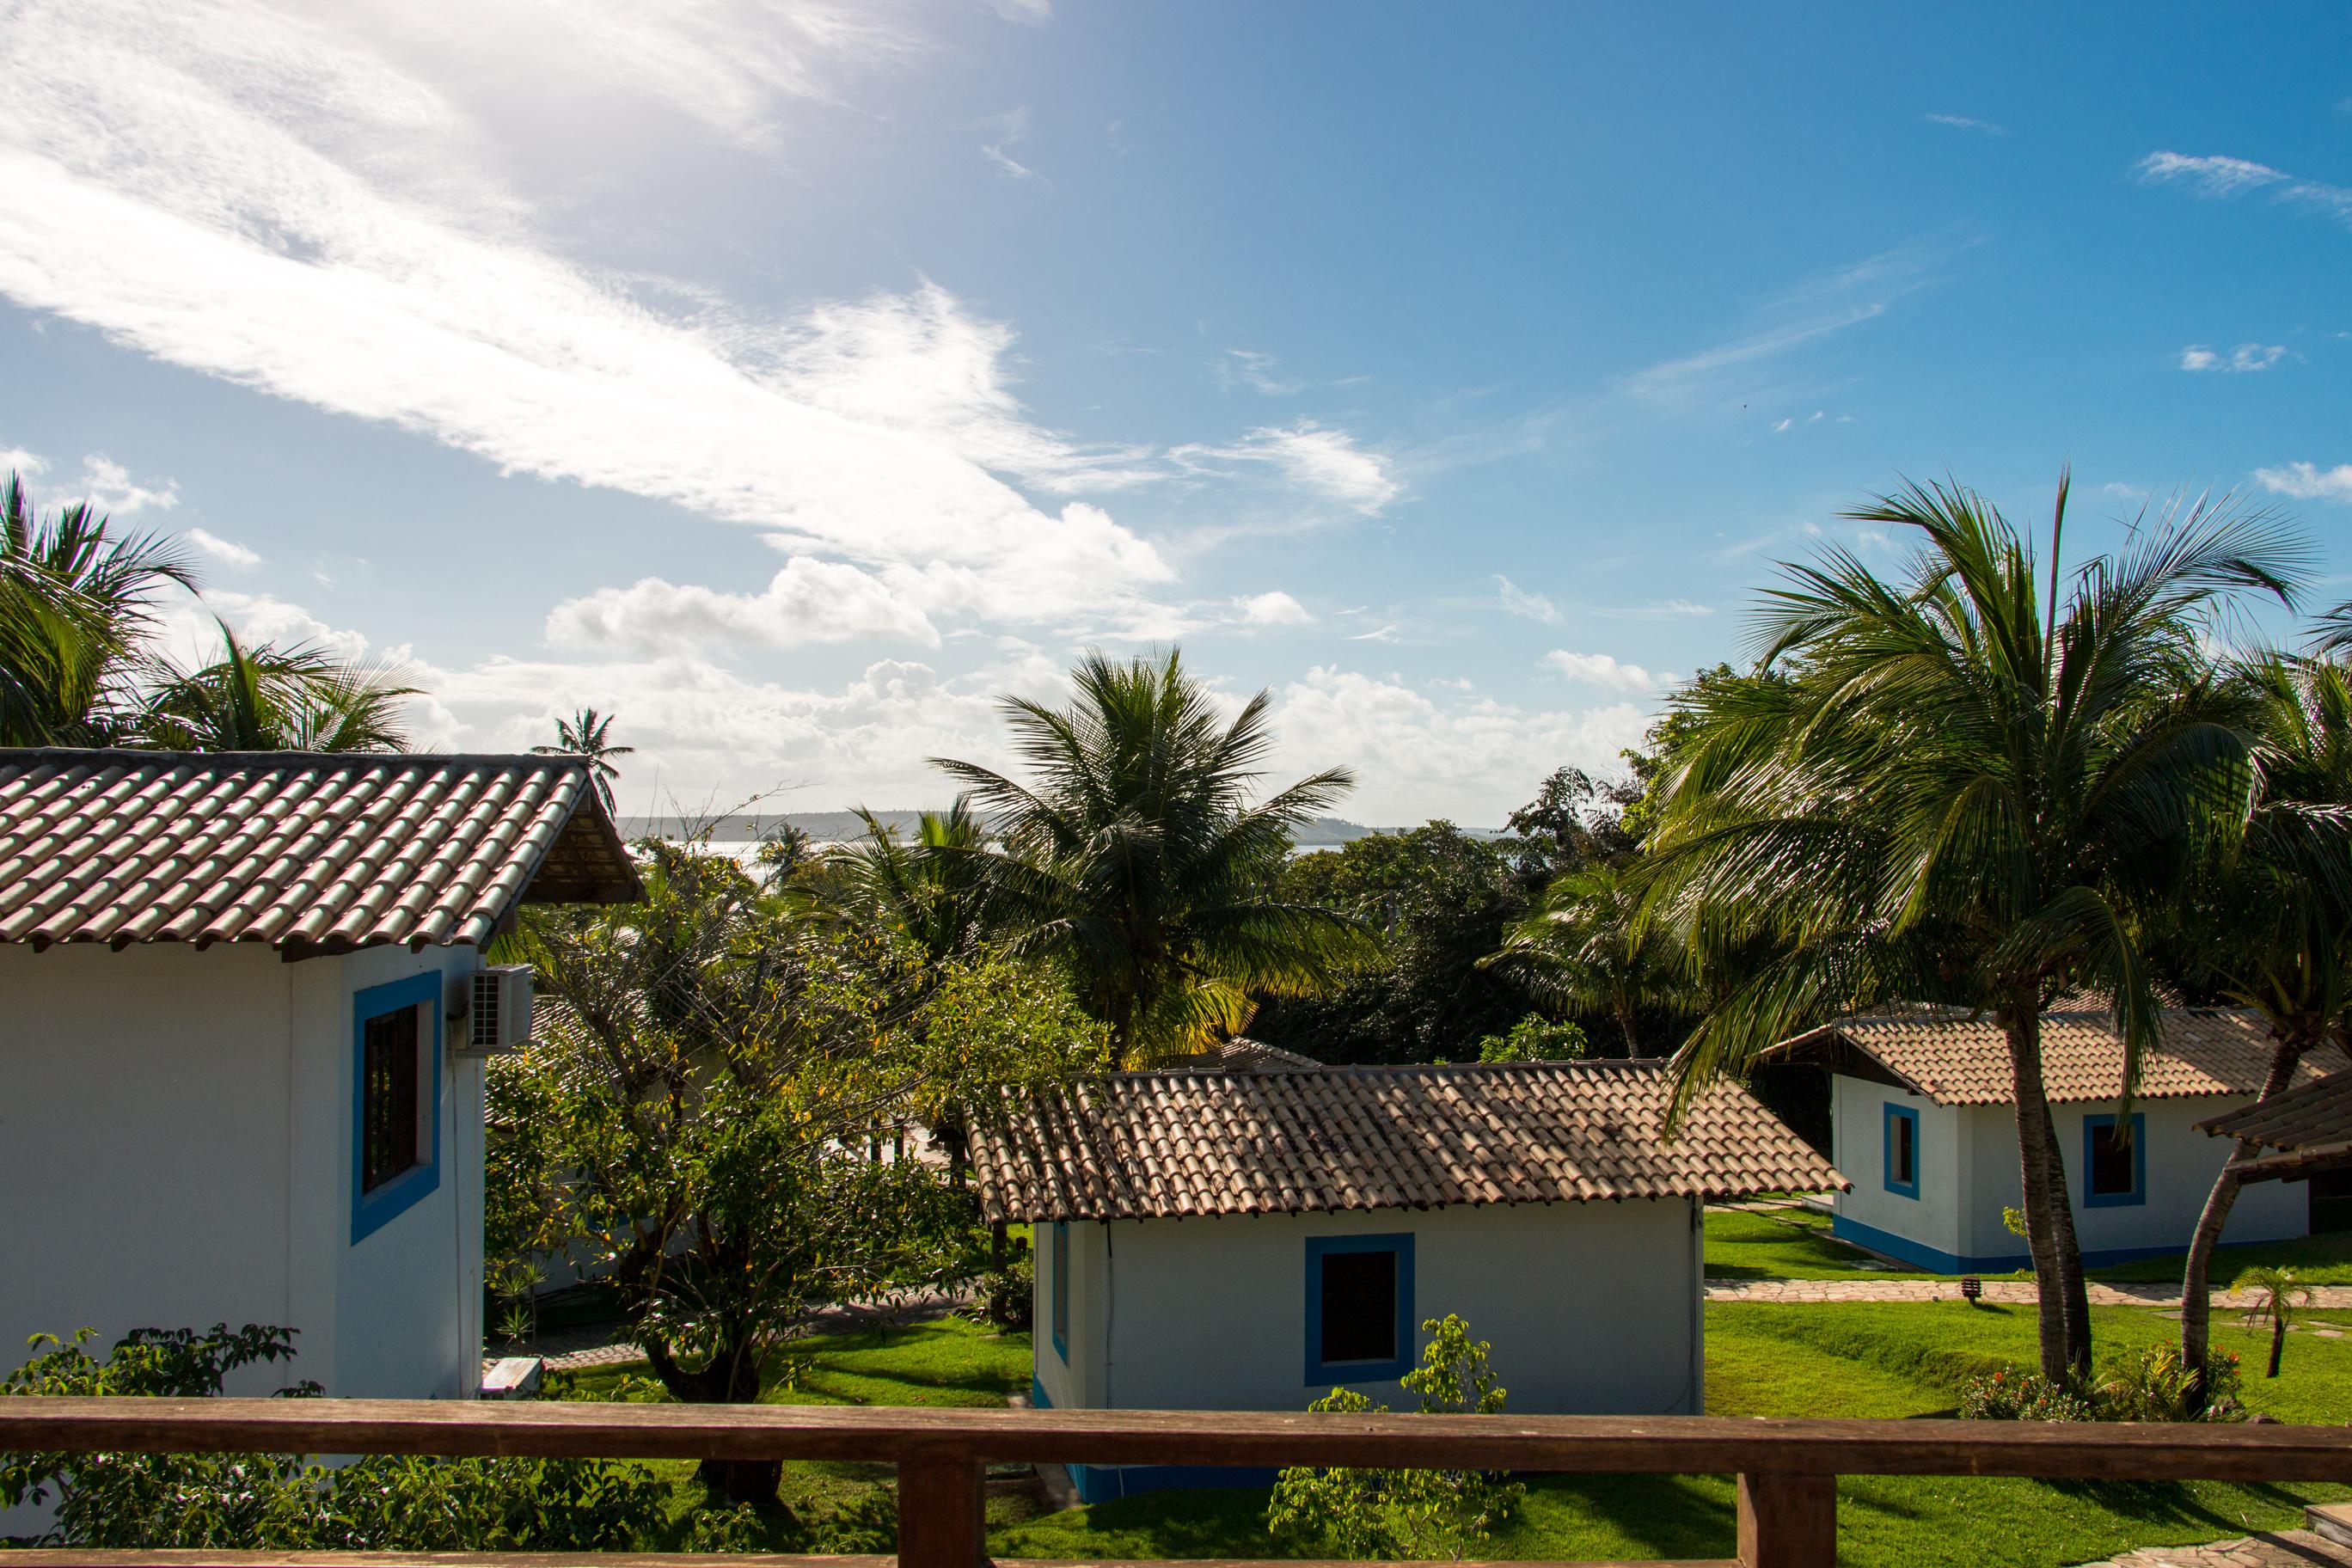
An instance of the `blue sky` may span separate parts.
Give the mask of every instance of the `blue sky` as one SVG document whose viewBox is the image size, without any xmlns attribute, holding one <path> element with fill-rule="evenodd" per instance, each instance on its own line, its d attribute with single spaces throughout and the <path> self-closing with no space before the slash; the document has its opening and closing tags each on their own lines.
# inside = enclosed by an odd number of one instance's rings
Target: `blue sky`
<svg viewBox="0 0 2352 1568">
<path fill-rule="evenodd" d="M 1073 654 L 1176 642 L 1229 699 L 1271 688 L 1286 771 L 1351 764 L 1360 820 L 1496 823 L 1559 763 L 1606 767 L 1677 674 L 1742 651 L 1744 610 L 1776 563 L 1837 539 L 1894 564 L 1897 547 L 1836 515 L 1903 475 L 1958 477 L 2037 523 L 2071 460 L 2084 552 L 2178 488 L 2231 489 L 2292 512 L 2324 550 L 2323 601 L 2352 594 L 2352 12 L 2332 7 L 1820 8 L 822 3 L 796 0 L 267 4 L 26 0 L 1 26 L 0 443 L 52 503 L 89 494 L 133 524 L 184 533 L 206 564 L 208 607 L 254 634 L 402 659 L 429 692 L 415 724 L 435 746 L 512 750 L 583 702 L 614 711 L 636 756 L 623 806 L 729 805 L 782 785 L 778 810 L 937 802 L 931 753 L 1003 761 L 997 693 L 1053 696 Z M 204 610 L 184 605 L 174 633 L 193 649 Z"/>
</svg>

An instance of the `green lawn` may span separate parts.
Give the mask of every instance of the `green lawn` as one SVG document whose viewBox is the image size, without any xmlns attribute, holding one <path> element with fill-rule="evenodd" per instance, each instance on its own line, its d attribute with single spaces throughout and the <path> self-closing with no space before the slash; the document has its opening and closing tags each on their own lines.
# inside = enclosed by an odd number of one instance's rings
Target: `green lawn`
<svg viewBox="0 0 2352 1568">
<path fill-rule="evenodd" d="M 2258 1267 L 2290 1267 L 2303 1281 L 2313 1284 L 2352 1285 L 2352 1232 L 2338 1231 L 2284 1241 L 2227 1246 L 2219 1249 L 2210 1271 L 2213 1286 L 2225 1289 L 2244 1269 Z M 2185 1264 L 2184 1252 L 2092 1270 L 2091 1278 L 2110 1282 L 2179 1282 Z"/>
<path fill-rule="evenodd" d="M 2297 1523 L 2305 1501 L 2352 1498 L 2347 1486 L 2098 1485 L 1963 1479 L 1854 1477 L 1841 1482 L 1842 1563 L 1863 1565 L 2055 1565 L 2087 1562 L 2140 1546 L 2181 1544 Z M 1708 1409 L 1723 1415 L 1906 1416 L 1950 1413 L 1966 1377 L 2005 1362 L 2031 1363 L 2035 1346 L 2031 1311 L 1952 1303 L 1719 1305 L 1707 1309 Z M 1732 1550 L 1733 1488 L 1726 1477 L 1534 1477 L 1527 1509 L 1483 1553 L 1503 1559 L 1724 1557 Z M 1060 1558 L 1244 1557 L 1268 1553 L 1262 1489 L 1160 1493 L 999 1526 L 991 1532 L 992 1555 Z M 2282 1379 L 2248 1381 L 2249 1404 L 2291 1422 L 2352 1419 L 2352 1341 L 2293 1336 Z M 2095 1328 L 2106 1347 L 2126 1347 L 2169 1336 L 2174 1321 L 2147 1309 L 2098 1309 Z M 2217 1326 L 2217 1340 L 2257 1366 L 2266 1341 L 2229 1319 Z"/>
<path fill-rule="evenodd" d="M 1781 1210 L 1769 1215 L 1718 1208 L 1705 1215 L 1705 1270 L 1707 1278 L 1724 1279 L 1807 1279 L 1866 1278 L 1916 1279 L 1933 1278 L 1901 1265 L 1889 1263 L 1832 1237 L 1828 1216 L 1800 1209 Z"/>
</svg>

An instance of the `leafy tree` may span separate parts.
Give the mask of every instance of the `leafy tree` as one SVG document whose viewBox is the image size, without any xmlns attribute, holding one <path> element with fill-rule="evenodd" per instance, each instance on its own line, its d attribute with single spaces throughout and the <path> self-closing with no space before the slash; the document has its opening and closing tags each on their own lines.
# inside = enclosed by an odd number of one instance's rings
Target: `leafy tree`
<svg viewBox="0 0 2352 1568">
<path fill-rule="evenodd" d="M 1487 1035 L 1479 1043 L 1478 1060 L 1483 1063 L 1538 1062 L 1582 1059 L 1589 1054 L 1589 1043 L 1582 1028 L 1573 1022 L 1552 1022 L 1530 1012 L 1505 1035 Z"/>
<path fill-rule="evenodd" d="M 1683 955 L 1671 931 L 1642 920 L 1640 891 L 1619 865 L 1603 864 L 1555 879 L 1527 915 L 1507 927 L 1501 948 L 1483 962 L 1507 970 L 1534 994 L 1557 1009 L 1602 1015 L 1614 1024 L 1624 1040 L 1626 1056 L 1647 1056 L 1643 1018 L 1685 1014 L 1692 1009 L 1696 994 L 1683 973 Z"/>
<path fill-rule="evenodd" d="M 164 665 L 158 683 L 147 694 L 138 725 L 147 741 L 170 749 L 194 751 L 305 751 L 336 752 L 398 752 L 407 748 L 400 705 L 418 689 L 400 683 L 390 667 L 341 661 L 309 645 L 248 647 L 222 621 L 223 658 L 211 664 L 186 671 Z"/>
<path fill-rule="evenodd" d="M 1494 1528 L 1508 1520 L 1525 1497 L 1526 1487 L 1497 1472 L 1464 1469 L 1383 1469 L 1291 1468 L 1282 1472 L 1267 1506 L 1268 1532 L 1280 1541 L 1306 1547 L 1327 1546 L 1345 1559 L 1462 1560 L 1490 1539 Z M 1502 1412 L 1507 1399 L 1488 1363 L 1489 1342 L 1472 1340 L 1462 1318 L 1451 1315 L 1422 1324 L 1432 1338 L 1417 1368 L 1402 1378 L 1402 1386 L 1418 1395 L 1421 1414 L 1493 1415 Z M 1307 1407 L 1315 1412 L 1383 1413 L 1388 1409 L 1350 1390 L 1337 1388 Z"/>
<path fill-rule="evenodd" d="M 2260 788 L 2242 844 L 2200 879 L 2175 927 L 2188 950 L 2184 974 L 2190 983 L 2265 1019 L 2273 1047 L 2259 1098 L 2264 1100 L 2288 1088 L 2298 1062 L 2323 1042 L 2347 1040 L 2347 1008 L 2352 1006 L 2352 672 L 2338 661 L 2273 655 L 2251 660 L 2240 676 L 2260 705 L 2253 760 Z M 2227 1165 L 2216 1177 L 2192 1237 L 2184 1269 L 2180 1360 L 2191 1368 L 2206 1365 L 2210 1342 L 2210 1268 L 2242 1183 Z M 2260 1152 L 2241 1142 L 2231 1163 Z"/>
<path fill-rule="evenodd" d="M 113 537 L 107 520 L 81 503 L 45 520 L 37 517 L 19 477 L 12 471 L 0 490 L 0 744 L 89 746 L 121 743 L 131 729 L 138 685 L 148 666 L 144 646 L 155 629 L 154 595 L 169 583 L 194 590 L 194 568 L 174 545 L 156 534 Z"/>
<path fill-rule="evenodd" d="M 544 1218 L 538 1247 L 585 1246 L 614 1291 L 656 1378 L 681 1402 L 751 1402 L 761 1393 L 762 1360 L 817 1303 L 959 1273 L 969 1210 L 922 1163 L 868 1158 L 870 1133 L 897 1111 L 912 1073 L 887 1062 L 896 1028 L 838 939 L 788 918 L 730 861 L 687 847 L 649 845 L 645 906 L 536 910 L 519 931 L 513 954 L 535 964 L 545 997 L 528 1053 L 492 1066 L 524 1081 L 499 1091 L 531 1120 L 524 1152 Z M 708 1465 L 705 1484 L 730 1501 L 772 1501 L 780 1468 L 772 1461 Z"/>
<path fill-rule="evenodd" d="M 53 1504 L 52 1522 L 42 1544 L 150 1550 L 163 1548 L 446 1551 L 593 1551 L 627 1547 L 664 1521 L 669 1488 L 643 1466 L 572 1459 L 464 1458 L 367 1456 L 343 1466 L 306 1466 L 298 1456 L 272 1454 L 0 1452 L 0 1505 Z M 292 1359 L 294 1331 L 281 1327 L 219 1325 L 208 1331 L 134 1329 L 100 1361 L 89 1353 L 89 1330 L 67 1342 L 37 1335 L 32 1360 L 0 1381 L 0 1394 L 161 1396 L 184 1399 L 218 1396 L 230 1373 Z M 312 1397 L 319 1385 L 305 1381 L 280 1391 L 285 1397 Z"/>
<path fill-rule="evenodd" d="M 1359 921 L 1378 939 L 1378 950 L 1341 973 L 1339 984 L 1321 995 L 1272 998 L 1251 1026 L 1255 1037 L 1329 1061 L 1431 1061 L 1475 1055 L 1481 1037 L 1507 1030 L 1528 1011 L 1528 996 L 1514 978 L 1479 966 L 1524 903 L 1507 846 L 1465 834 L 1449 822 L 1434 821 L 1404 832 L 1361 837 L 1338 848 L 1291 857 L 1278 871 L 1275 894 L 1283 903 L 1334 909 Z"/>
<path fill-rule="evenodd" d="M 1510 813 L 1507 825 L 1514 841 L 1514 855 L 1522 881 L 1530 888 L 1540 888 L 1562 875 L 1601 864 L 1621 862 L 1633 856 L 1638 845 L 1622 828 L 1622 813 L 1640 797 L 1640 783 L 1629 780 L 1595 780 L 1580 769 L 1563 765 L 1546 779 L 1534 801 Z"/>
<path fill-rule="evenodd" d="M 1325 770 L 1254 802 L 1253 785 L 1272 746 L 1265 691 L 1246 701 L 1231 721 L 1172 650 L 1164 660 L 1116 661 L 1090 653 L 1073 673 L 1075 700 L 1060 710 L 1018 697 L 1002 702 L 1030 777 L 1025 784 L 971 763 L 935 758 L 998 827 L 1002 847 L 983 853 L 1013 952 L 1050 958 L 1066 969 L 1083 1003 L 1109 1026 L 1123 1058 L 1145 1062 L 1190 1049 L 1248 1024 L 1257 994 L 1296 994 L 1325 990 L 1363 944 L 1357 924 L 1326 908 L 1286 902 L 1268 892 L 1296 831 L 1331 805 L 1352 781 L 1345 769 Z"/>
<path fill-rule="evenodd" d="M 2014 1098 L 2030 1251 L 2040 1280 L 2042 1371 L 2054 1381 L 2088 1369 L 2092 1346 L 2086 1288 L 2041 1064 L 2040 1016 L 2060 993 L 2090 991 L 2111 1001 L 2126 1043 L 2125 1099 L 2162 1023 L 2137 913 L 2177 893 L 2182 868 L 2205 843 L 2231 837 L 2244 819 L 2257 716 L 2243 691 L 2219 679 L 2200 638 L 2231 595 L 2253 590 L 2289 602 L 2306 552 L 2263 517 L 2199 500 L 2143 525 L 2124 552 L 2089 563 L 2063 587 L 1994 508 L 1966 489 L 1913 486 L 1848 515 L 1905 531 L 1921 545 L 1903 580 L 1887 582 L 1843 549 L 1789 571 L 1760 613 L 1764 665 L 1781 678 L 1695 690 L 1677 701 L 1696 730 L 1672 767 L 1651 849 L 1650 906 L 1706 966 L 1738 946 L 1769 942 L 1771 951 L 1713 1005 L 1681 1057 L 1684 1094 L 1798 1029 L 1877 995 L 1956 1002 L 1984 1009 L 2002 1028 Z M 2062 480 L 2052 539 L 2055 556 L 2067 494 Z"/>
</svg>

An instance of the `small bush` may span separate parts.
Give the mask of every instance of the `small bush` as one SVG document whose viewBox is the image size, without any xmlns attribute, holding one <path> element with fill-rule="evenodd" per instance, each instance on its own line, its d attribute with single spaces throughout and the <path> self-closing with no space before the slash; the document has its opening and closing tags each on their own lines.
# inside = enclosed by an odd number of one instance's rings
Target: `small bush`
<svg viewBox="0 0 2352 1568">
<path fill-rule="evenodd" d="M 1965 1386 L 1959 1412 L 1965 1418 L 2000 1420 L 2147 1422 L 2232 1421 L 2244 1419 L 2239 1359 L 2234 1352 L 2216 1349 L 2210 1356 L 2202 1406 L 2198 1405 L 2189 1374 L 2176 1344 L 2166 1342 L 2116 1353 L 2095 1381 L 2058 1383 L 2012 1365 L 1970 1379 Z"/>
<path fill-rule="evenodd" d="M 1589 1054 L 1589 1042 L 1583 1030 L 1573 1021 L 1551 1022 L 1531 1012 L 1521 1018 L 1506 1035 L 1488 1035 L 1480 1039 L 1478 1060 L 1484 1064 L 1584 1059 Z"/>
<path fill-rule="evenodd" d="M 304 1465 L 297 1456 L 271 1454 L 0 1452 L 0 1505 L 55 1504 L 45 1544 L 108 1547 L 592 1551 L 629 1546 L 661 1521 L 669 1489 L 642 1466 L 567 1459 L 365 1458 L 341 1468 Z M 209 1397 L 221 1394 L 226 1375 L 242 1367 L 292 1359 L 295 1331 L 255 1324 L 232 1331 L 223 1323 L 207 1331 L 133 1330 L 101 1361 L 88 1354 L 89 1329 L 67 1342 L 39 1335 L 34 1358 L 0 1382 L 0 1394 Z M 303 1382 L 279 1391 L 282 1397 L 313 1397 L 319 1385 Z"/>
</svg>

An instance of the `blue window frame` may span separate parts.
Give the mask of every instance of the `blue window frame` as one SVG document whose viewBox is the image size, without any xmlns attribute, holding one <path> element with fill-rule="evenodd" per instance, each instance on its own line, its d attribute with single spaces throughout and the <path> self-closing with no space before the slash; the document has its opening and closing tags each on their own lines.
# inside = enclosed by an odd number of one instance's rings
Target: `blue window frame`
<svg viewBox="0 0 2352 1568">
<path fill-rule="evenodd" d="M 1414 1363 L 1413 1235 L 1404 1233 L 1310 1238 L 1306 1243 L 1305 1382 L 1311 1386 L 1400 1379 Z"/>
<path fill-rule="evenodd" d="M 1050 1247 L 1051 1292 L 1050 1313 L 1050 1335 L 1053 1348 L 1066 1366 L 1068 1358 L 1066 1342 L 1069 1313 L 1069 1260 L 1068 1226 L 1066 1222 L 1055 1222 L 1051 1227 Z"/>
<path fill-rule="evenodd" d="M 2131 1115 L 2127 1146 L 2118 1135 L 2116 1116 L 2109 1113 L 2086 1115 L 2084 1120 L 2083 1204 L 2086 1207 L 2138 1205 L 2146 1204 L 2145 1119 L 2141 1112 Z"/>
<path fill-rule="evenodd" d="M 352 1241 L 354 1246 L 437 1188 L 442 1055 L 442 978 L 438 971 L 359 991 L 353 997 L 352 1201 Z"/>
<path fill-rule="evenodd" d="M 1916 1200 L 1919 1195 L 1919 1170 L 1920 1155 L 1917 1110 L 1888 1102 L 1885 1107 L 1884 1131 L 1885 1143 L 1884 1184 L 1888 1193 Z"/>
</svg>

